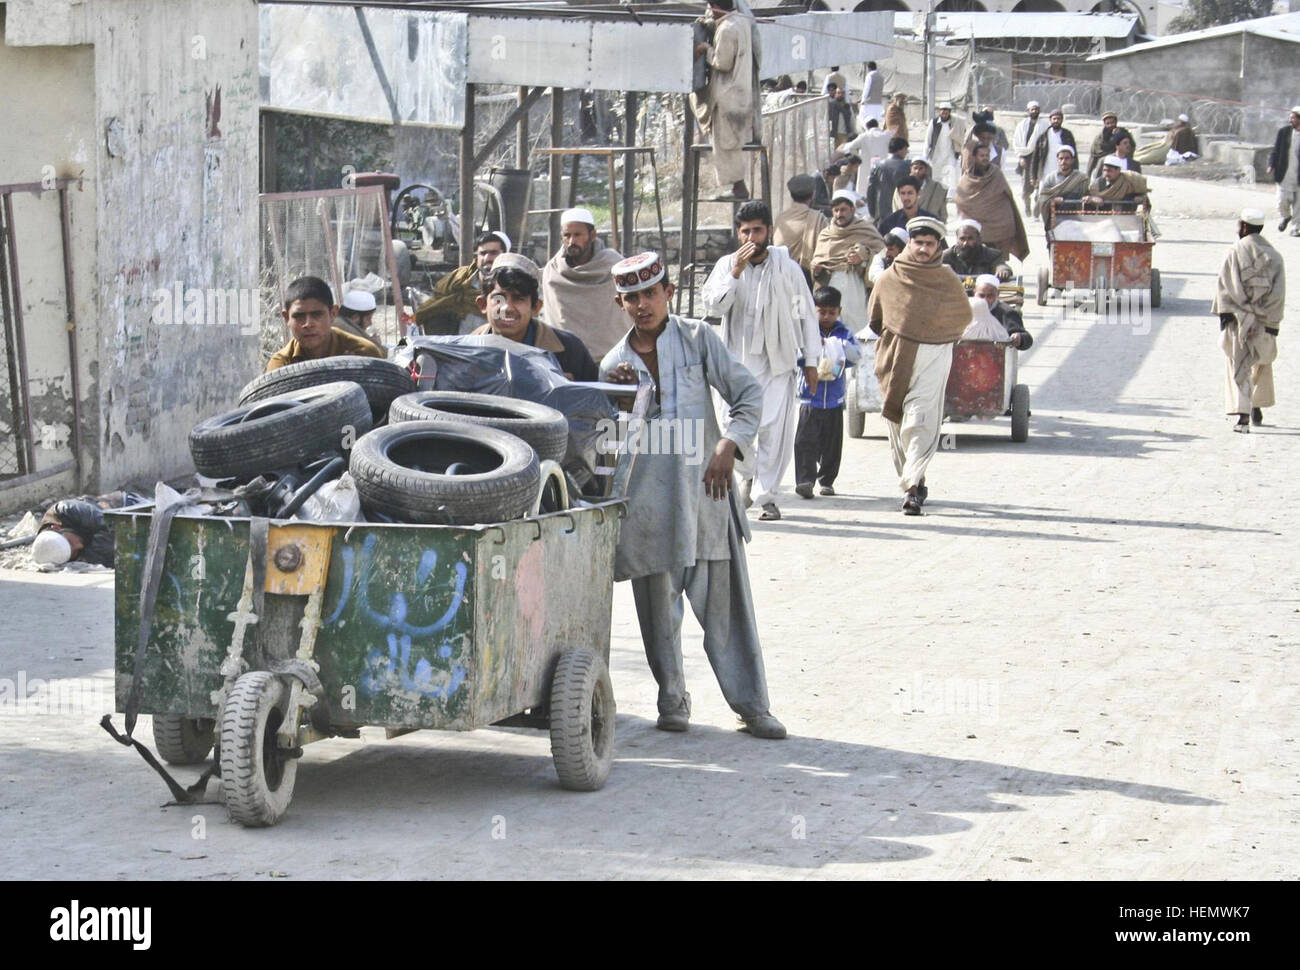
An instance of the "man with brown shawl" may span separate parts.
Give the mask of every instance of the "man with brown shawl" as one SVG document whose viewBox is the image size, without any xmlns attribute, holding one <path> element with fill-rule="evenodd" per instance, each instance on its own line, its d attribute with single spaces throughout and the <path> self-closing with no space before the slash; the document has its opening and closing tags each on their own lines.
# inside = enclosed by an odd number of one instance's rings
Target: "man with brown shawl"
<svg viewBox="0 0 1300 970">
<path fill-rule="evenodd" d="M 1088 189 L 1088 178 L 1079 169 L 1075 149 L 1063 144 L 1057 153 L 1057 170 L 1044 178 L 1038 185 L 1035 208 L 1041 212 L 1045 228 L 1051 217 L 1051 204 L 1053 200 L 1068 201 L 1080 201 Z"/>
<path fill-rule="evenodd" d="M 542 297 L 547 323 L 577 335 L 596 359 L 600 358 L 624 336 L 627 330 L 626 315 L 615 302 L 615 292 L 610 268 L 623 258 L 619 252 L 608 247 L 596 236 L 593 213 L 583 208 L 572 208 L 561 214 L 562 247 L 546 265 L 542 277 Z"/>
<path fill-rule="evenodd" d="M 877 280 L 869 303 L 869 327 L 880 336 L 876 349 L 875 373 L 880 384 L 892 455 L 904 498 L 902 509 L 906 515 L 919 515 L 928 494 L 924 476 L 939 444 L 945 390 L 952 361 L 952 347 L 973 317 L 961 280 L 940 260 L 944 228 L 935 218 L 919 217 L 908 223 L 909 246 Z"/>
<path fill-rule="evenodd" d="M 1112 154 L 1103 159 L 1100 176 L 1090 184 L 1085 201 L 1094 203 L 1111 202 L 1134 202 L 1145 208 L 1149 207 L 1148 185 L 1145 177 L 1135 172 L 1123 169 L 1120 158 Z"/>
<path fill-rule="evenodd" d="M 1221 346 L 1227 356 L 1226 411 L 1239 417 L 1234 431 L 1249 432 L 1249 423 L 1262 424 L 1262 408 L 1275 405 L 1272 364 L 1277 354 L 1277 338 L 1285 304 L 1285 269 L 1280 253 L 1261 235 L 1266 216 L 1262 210 L 1248 208 L 1239 215 L 1238 240 L 1226 256 L 1220 271 L 1212 311 L 1220 316 Z"/>
<path fill-rule="evenodd" d="M 820 286 L 830 285 L 841 292 L 841 319 L 854 334 L 867 324 L 868 271 L 872 257 L 884 249 L 884 240 L 872 223 L 857 216 L 855 194 L 849 190 L 840 190 L 832 199 L 832 222 L 820 232 L 812 259 L 813 280 Z"/>
<path fill-rule="evenodd" d="M 883 128 L 894 131 L 898 137 L 908 139 L 908 125 L 905 112 L 906 94 L 898 91 L 894 96 L 886 110 Z"/>
<path fill-rule="evenodd" d="M 815 193 L 815 181 L 810 175 L 796 175 L 786 183 L 792 202 L 785 209 L 776 222 L 774 240 L 774 245 L 787 247 L 790 257 L 800 264 L 811 284 L 812 260 L 818 237 L 828 223 L 826 216 L 809 205 Z"/>
<path fill-rule="evenodd" d="M 983 228 L 982 237 L 990 246 L 1024 261 L 1029 251 L 1025 227 L 1008 182 L 1000 168 L 990 163 L 988 146 L 978 144 L 968 150 L 963 174 L 958 183 L 954 199 L 959 218 L 976 220 Z"/>
</svg>

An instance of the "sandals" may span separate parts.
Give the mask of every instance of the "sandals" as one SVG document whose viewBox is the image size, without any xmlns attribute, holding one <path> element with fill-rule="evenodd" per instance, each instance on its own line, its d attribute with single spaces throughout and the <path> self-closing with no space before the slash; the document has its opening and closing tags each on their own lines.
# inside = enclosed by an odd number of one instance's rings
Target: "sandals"
<svg viewBox="0 0 1300 970">
<path fill-rule="evenodd" d="M 769 502 L 762 506 L 763 511 L 758 517 L 760 521 L 776 521 L 782 518 L 781 512 L 774 502 Z"/>
</svg>

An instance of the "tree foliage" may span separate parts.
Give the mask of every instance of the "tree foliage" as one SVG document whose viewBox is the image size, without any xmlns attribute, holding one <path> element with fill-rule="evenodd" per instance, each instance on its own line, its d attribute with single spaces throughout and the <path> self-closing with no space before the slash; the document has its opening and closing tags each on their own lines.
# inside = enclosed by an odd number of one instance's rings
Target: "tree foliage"
<svg viewBox="0 0 1300 970">
<path fill-rule="evenodd" d="M 1188 0 L 1186 12 L 1173 19 L 1168 26 L 1169 33 L 1182 33 L 1267 16 L 1272 13 L 1273 0 Z"/>
</svg>

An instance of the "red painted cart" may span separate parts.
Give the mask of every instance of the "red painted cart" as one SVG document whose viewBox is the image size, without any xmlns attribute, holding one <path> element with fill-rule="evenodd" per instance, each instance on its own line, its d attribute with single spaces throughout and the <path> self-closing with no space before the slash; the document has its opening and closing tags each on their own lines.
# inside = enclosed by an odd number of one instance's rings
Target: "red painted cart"
<svg viewBox="0 0 1300 970">
<path fill-rule="evenodd" d="M 1016 383 L 1018 372 L 1018 350 L 1009 341 L 961 340 L 953 346 L 953 360 L 945 392 L 944 417 L 946 421 L 988 420 L 1005 415 L 1011 415 L 1011 439 L 1016 442 L 1027 441 L 1030 415 L 1030 393 L 1027 385 Z"/>
<path fill-rule="evenodd" d="M 1151 308 L 1161 306 L 1160 270 L 1153 268 L 1151 251 L 1155 243 L 1150 238 L 1147 220 L 1134 203 L 1117 203 L 1102 207 L 1075 201 L 1051 200 L 1047 226 L 1050 265 L 1039 269 L 1037 302 L 1046 306 L 1049 299 L 1068 289 L 1076 293 L 1089 291 L 1096 312 L 1101 312 L 1113 292 L 1129 290 L 1148 291 Z"/>
</svg>

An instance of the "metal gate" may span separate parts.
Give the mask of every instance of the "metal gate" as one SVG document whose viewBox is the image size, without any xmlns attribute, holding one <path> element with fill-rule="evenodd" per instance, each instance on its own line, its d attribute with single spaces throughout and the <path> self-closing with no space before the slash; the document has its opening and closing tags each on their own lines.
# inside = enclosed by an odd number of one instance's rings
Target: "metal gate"
<svg viewBox="0 0 1300 970">
<path fill-rule="evenodd" d="M 76 180 L 56 179 L 48 183 L 0 184 L 0 346 L 4 350 L 5 370 L 0 379 L 0 489 L 17 486 L 79 468 L 81 423 L 72 276 L 69 247 L 68 186 L 80 184 Z M 66 314 L 71 399 L 67 403 L 67 422 L 72 430 L 67 444 L 43 441 L 33 423 L 32 388 L 24 320 L 23 279 L 19 254 L 20 228 L 15 221 L 14 196 L 35 195 L 38 205 L 56 205 L 61 240 L 63 297 Z M 49 467 L 38 467 L 37 446 L 45 449 L 70 447 L 72 456 Z M 57 305 L 57 297 L 49 300 L 44 293 L 29 294 L 47 305 Z"/>
</svg>

